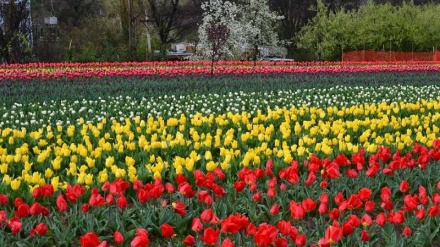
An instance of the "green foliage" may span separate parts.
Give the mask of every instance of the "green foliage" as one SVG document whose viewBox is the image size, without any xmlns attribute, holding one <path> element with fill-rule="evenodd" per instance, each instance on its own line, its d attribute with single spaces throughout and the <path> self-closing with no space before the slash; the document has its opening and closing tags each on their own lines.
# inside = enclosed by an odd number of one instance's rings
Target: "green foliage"
<svg viewBox="0 0 440 247">
<path fill-rule="evenodd" d="M 335 12 L 329 10 L 328 6 L 319 1 L 316 8 L 317 14 L 300 32 L 299 37 L 298 47 L 307 49 L 319 60 L 340 60 L 343 51 L 364 50 L 420 51 L 431 51 L 440 45 L 440 17 L 438 14 L 440 11 L 440 5 L 427 5 L 417 6 L 412 3 L 405 3 L 400 6 L 393 6 L 390 4 L 376 4 L 371 1 L 357 10 L 347 11 L 342 9 Z"/>
</svg>

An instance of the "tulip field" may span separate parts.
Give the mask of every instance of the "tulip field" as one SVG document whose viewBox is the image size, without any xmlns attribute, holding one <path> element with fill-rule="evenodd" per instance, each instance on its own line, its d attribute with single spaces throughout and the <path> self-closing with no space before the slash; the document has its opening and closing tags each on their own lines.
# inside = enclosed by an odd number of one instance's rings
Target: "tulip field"
<svg viewBox="0 0 440 247">
<path fill-rule="evenodd" d="M 260 62 L 255 65 L 245 62 L 218 62 L 211 77 L 209 62 L 192 62 L 53 64 L 2 65 L 0 72 L 0 246 L 135 246 L 256 246 L 260 247 L 315 246 L 440 246 L 440 65 L 426 62 L 376 63 L 286 63 Z"/>
</svg>

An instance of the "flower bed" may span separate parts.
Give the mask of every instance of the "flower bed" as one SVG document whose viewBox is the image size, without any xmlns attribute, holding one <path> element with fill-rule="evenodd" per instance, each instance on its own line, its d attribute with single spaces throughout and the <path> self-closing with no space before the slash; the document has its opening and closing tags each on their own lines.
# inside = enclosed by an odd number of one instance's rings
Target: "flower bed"
<svg viewBox="0 0 440 247">
<path fill-rule="evenodd" d="M 11 93 L 9 99 L 2 97 L 0 132 L 0 215 L 1 247 L 15 243 L 36 246 L 206 246 L 320 246 L 341 245 L 402 246 L 439 245 L 440 182 L 439 177 L 440 142 L 439 137 L 440 113 L 439 72 L 414 69 L 398 72 L 381 72 L 365 69 L 356 73 L 332 73 L 328 66 L 324 72 L 275 75 L 220 76 L 209 81 L 204 77 L 156 77 L 146 80 L 134 77 L 105 77 L 100 80 L 79 78 L 43 82 L 38 79 L 28 81 L 4 80 L 0 92 Z M 40 99 L 35 93 L 65 82 L 64 93 L 43 94 Z M 141 90 L 149 85 L 153 87 L 152 92 Z M 204 83 L 212 83 L 210 90 L 203 87 Z"/>
</svg>

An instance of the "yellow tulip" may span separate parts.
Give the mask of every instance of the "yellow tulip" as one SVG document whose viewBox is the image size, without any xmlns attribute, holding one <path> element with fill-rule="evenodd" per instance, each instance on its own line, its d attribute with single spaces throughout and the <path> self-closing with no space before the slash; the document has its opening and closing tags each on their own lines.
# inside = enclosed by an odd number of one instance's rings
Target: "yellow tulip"
<svg viewBox="0 0 440 247">
<path fill-rule="evenodd" d="M 93 183 L 93 174 L 87 174 L 85 177 L 85 183 L 88 185 L 92 185 Z"/>
<path fill-rule="evenodd" d="M 209 161 L 206 165 L 206 170 L 211 172 L 212 171 L 216 168 L 217 168 L 217 164 L 213 161 Z"/>
<path fill-rule="evenodd" d="M 45 177 L 47 178 L 51 178 L 53 175 L 53 171 L 49 168 L 48 167 L 45 171 Z"/>
<path fill-rule="evenodd" d="M 8 171 L 8 164 L 6 163 L 2 163 L 0 166 L 0 171 L 2 174 L 6 174 Z"/>
<path fill-rule="evenodd" d="M 183 167 L 182 166 L 178 166 L 177 168 L 176 166 L 176 174 L 182 174 L 183 172 Z"/>
<path fill-rule="evenodd" d="M 58 156 L 53 160 L 51 160 L 51 163 L 54 170 L 59 170 L 61 167 L 62 158 L 59 156 Z"/>
<path fill-rule="evenodd" d="M 15 191 L 18 190 L 21 184 L 21 180 L 19 179 L 15 179 L 11 181 L 10 182 L 11 189 Z"/>
<path fill-rule="evenodd" d="M 32 175 L 32 183 L 35 184 L 39 184 L 41 178 L 41 174 L 38 172 L 34 172 Z"/>
<path fill-rule="evenodd" d="M 135 164 L 135 159 L 129 156 L 127 156 L 126 155 L 125 160 L 126 165 L 130 167 L 130 166 L 134 166 Z"/>
<path fill-rule="evenodd" d="M 154 179 L 162 178 L 161 177 L 161 173 L 157 171 L 156 172 L 155 171 L 153 175 Z"/>
<path fill-rule="evenodd" d="M 3 177 L 3 180 L 1 181 L 5 182 L 6 185 L 9 185 L 11 183 L 11 179 L 9 175 L 5 174 Z"/>
<path fill-rule="evenodd" d="M 195 162 L 194 161 L 192 158 L 188 158 L 190 159 L 186 159 L 185 166 L 186 170 L 190 172 L 193 171 Z"/>
</svg>

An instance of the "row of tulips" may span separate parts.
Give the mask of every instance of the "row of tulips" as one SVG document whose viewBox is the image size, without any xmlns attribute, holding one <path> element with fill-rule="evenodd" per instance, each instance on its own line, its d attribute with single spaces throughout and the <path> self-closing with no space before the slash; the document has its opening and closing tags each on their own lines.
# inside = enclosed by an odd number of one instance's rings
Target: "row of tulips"
<svg viewBox="0 0 440 247">
<path fill-rule="evenodd" d="M 66 64 L 43 64 L 25 65 L 27 66 L 13 65 L 0 67 L 0 81 L 7 80 L 30 80 L 38 78 L 49 80 L 64 78 L 70 79 L 77 78 L 90 78 L 95 77 L 100 78 L 110 76 L 110 77 L 151 76 L 172 76 L 207 75 L 211 73 L 211 68 L 205 63 L 181 62 L 183 63 L 141 63 L 128 66 L 123 63 L 109 64 L 92 64 L 88 65 Z M 429 63 L 424 63 L 385 65 L 380 63 L 364 64 L 338 63 L 318 64 L 284 63 L 280 64 L 267 62 L 261 62 L 255 67 L 245 62 L 237 63 L 224 63 L 219 63 L 215 68 L 214 73 L 220 75 L 243 75 L 260 74 L 267 75 L 271 74 L 302 73 L 312 74 L 321 73 L 366 73 L 389 72 L 436 72 L 440 70 L 440 67 L 435 64 Z"/>
<path fill-rule="evenodd" d="M 440 121 L 440 102 L 436 100 L 422 101 L 414 103 L 387 103 L 341 107 L 318 108 L 305 106 L 270 110 L 265 114 L 258 111 L 255 115 L 248 112 L 204 115 L 200 113 L 190 117 L 181 114 L 179 118 L 126 118 L 121 121 L 103 119 L 96 123 L 91 123 L 80 117 L 79 122 L 66 125 L 49 126 L 28 131 L 24 128 L 0 128 L 0 141 L 4 146 L 0 148 L 0 171 L 4 182 L 14 190 L 19 190 L 22 180 L 36 187 L 49 181 L 54 185 L 66 182 L 92 186 L 123 177 L 133 182 L 136 178 L 147 179 L 151 177 L 161 178 L 170 172 L 180 174 L 186 171 L 192 172 L 197 169 L 213 171 L 216 167 L 233 174 L 240 166 L 248 167 L 252 166 L 259 167 L 263 161 L 273 157 L 287 165 L 294 159 L 302 161 L 312 153 L 322 157 L 333 157 L 339 153 L 348 154 L 357 153 L 361 147 L 368 153 L 375 153 L 381 145 L 400 151 L 409 151 L 415 142 L 430 147 L 433 141 L 438 138 Z"/>
<path fill-rule="evenodd" d="M 417 246 L 428 241 L 433 246 L 439 245 L 440 183 L 438 179 L 438 162 L 440 158 L 440 140 L 435 140 L 430 148 L 415 144 L 409 153 L 392 152 L 386 147 L 380 147 L 376 153 L 367 156 L 362 150 L 349 156 L 340 153 L 333 159 L 325 158 L 321 159 L 314 155 L 304 162 L 293 161 L 287 166 L 276 170 L 277 163 L 270 159 L 260 168 L 242 168 L 236 174 L 228 175 L 218 168 L 206 173 L 200 170 L 175 175 L 168 180 L 157 179 L 148 181 L 135 180 L 131 182 L 122 179 L 106 182 L 99 187 L 68 184 L 61 189 L 50 184 L 44 184 L 36 188 L 28 195 L 24 193 L 0 194 L 0 243 L 4 245 L 17 241 L 35 246 L 55 245 L 60 246 L 80 245 L 84 247 L 99 246 L 196 246 L 316 246 L 376 244 L 382 246 Z M 229 183 L 228 176 L 232 176 L 234 183 Z"/>
<path fill-rule="evenodd" d="M 79 63 L 73 63 L 69 62 L 61 63 L 37 63 L 15 64 L 2 64 L 1 69 L 15 69 L 28 68 L 26 69 L 41 68 L 55 69 L 64 68 L 89 67 L 95 68 L 104 67 L 175 67 L 196 66 L 209 67 L 212 61 L 190 60 L 185 61 L 165 61 L 143 62 L 101 62 Z M 359 65 L 363 66 L 368 65 L 378 66 L 401 65 L 433 65 L 438 64 L 438 62 L 432 61 L 369 61 L 357 62 L 349 61 L 344 62 L 322 61 L 307 61 L 303 62 L 289 61 L 257 61 L 255 65 L 260 66 L 272 65 L 281 66 L 330 66 L 353 65 Z M 253 61 L 222 60 L 216 62 L 216 64 L 224 66 L 255 66 Z"/>
</svg>

